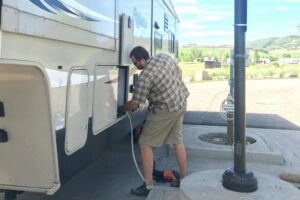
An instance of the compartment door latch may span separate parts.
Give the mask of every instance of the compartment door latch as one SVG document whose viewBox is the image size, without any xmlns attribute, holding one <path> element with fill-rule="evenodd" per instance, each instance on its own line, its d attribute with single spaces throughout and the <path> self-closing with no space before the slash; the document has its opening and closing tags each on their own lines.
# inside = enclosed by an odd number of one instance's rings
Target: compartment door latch
<svg viewBox="0 0 300 200">
<path fill-rule="evenodd" d="M 0 129 L 0 143 L 4 143 L 8 141 L 8 136 L 7 132 L 3 129 Z"/>
</svg>

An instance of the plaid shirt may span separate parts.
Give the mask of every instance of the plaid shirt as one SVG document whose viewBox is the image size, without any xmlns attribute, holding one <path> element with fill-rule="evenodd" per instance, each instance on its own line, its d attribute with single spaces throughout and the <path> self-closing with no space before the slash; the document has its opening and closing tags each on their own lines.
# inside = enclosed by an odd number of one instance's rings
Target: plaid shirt
<svg viewBox="0 0 300 200">
<path fill-rule="evenodd" d="M 153 57 L 140 74 L 138 83 L 133 95 L 132 99 L 140 104 L 144 104 L 146 102 L 146 98 L 155 109 L 164 110 L 171 112 L 178 111 L 186 102 L 187 97 L 189 96 L 189 92 L 179 76 L 179 69 L 177 65 L 171 57 L 167 55 L 163 54 L 159 54 Z"/>
</svg>

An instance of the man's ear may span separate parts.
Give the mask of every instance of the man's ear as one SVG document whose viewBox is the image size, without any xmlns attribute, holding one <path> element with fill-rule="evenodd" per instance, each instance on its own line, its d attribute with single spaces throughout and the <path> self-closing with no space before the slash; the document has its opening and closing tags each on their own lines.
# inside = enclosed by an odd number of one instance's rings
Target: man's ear
<svg viewBox="0 0 300 200">
<path fill-rule="evenodd" d="M 143 58 L 139 61 L 141 62 L 143 66 L 146 64 L 146 60 Z"/>
</svg>

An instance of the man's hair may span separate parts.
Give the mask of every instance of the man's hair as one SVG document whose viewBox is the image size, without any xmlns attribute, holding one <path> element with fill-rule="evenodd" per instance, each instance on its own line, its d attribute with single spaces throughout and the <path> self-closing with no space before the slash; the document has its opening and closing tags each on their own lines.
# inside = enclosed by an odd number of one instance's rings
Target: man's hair
<svg viewBox="0 0 300 200">
<path fill-rule="evenodd" d="M 140 61 L 141 59 L 145 59 L 146 61 L 150 58 L 149 55 L 148 51 L 144 48 L 141 46 L 138 46 L 134 47 L 130 53 L 130 59 L 133 55 L 135 59 Z"/>
</svg>

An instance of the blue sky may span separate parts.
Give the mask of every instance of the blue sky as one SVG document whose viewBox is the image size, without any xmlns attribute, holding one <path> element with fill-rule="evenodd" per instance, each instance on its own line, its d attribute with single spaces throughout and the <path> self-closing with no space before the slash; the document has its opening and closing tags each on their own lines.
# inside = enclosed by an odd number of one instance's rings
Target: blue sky
<svg viewBox="0 0 300 200">
<path fill-rule="evenodd" d="M 180 37 L 180 45 L 192 43 L 210 45 L 233 44 L 234 25 L 234 0 L 172 0 L 180 20 L 180 27 L 179 31 Z M 248 0 L 248 29 L 246 35 L 247 41 L 249 41 L 271 37 L 279 37 L 291 35 L 300 35 L 297 31 L 297 25 L 300 25 L 300 0 Z"/>
</svg>

